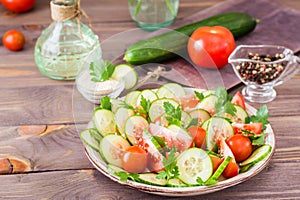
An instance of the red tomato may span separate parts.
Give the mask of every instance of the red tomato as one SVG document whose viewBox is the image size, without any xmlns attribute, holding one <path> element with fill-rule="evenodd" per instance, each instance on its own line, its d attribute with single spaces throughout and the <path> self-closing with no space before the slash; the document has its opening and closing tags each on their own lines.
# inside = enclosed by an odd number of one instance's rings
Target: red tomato
<svg viewBox="0 0 300 200">
<path fill-rule="evenodd" d="M 25 43 L 25 38 L 23 34 L 19 31 L 15 30 L 10 30 L 6 32 L 3 37 L 2 40 L 3 43 L 6 48 L 12 51 L 17 51 L 22 49 Z"/>
<path fill-rule="evenodd" d="M 204 144 L 206 136 L 206 130 L 201 127 L 197 126 L 192 126 L 187 129 L 188 131 L 192 136 L 196 147 L 201 148 L 205 145 Z"/>
<path fill-rule="evenodd" d="M 222 158 L 212 155 L 210 155 L 211 161 L 212 159 L 213 167 L 213 172 L 215 172 L 220 165 L 224 160 L 224 158 Z"/>
<path fill-rule="evenodd" d="M 227 28 L 220 26 L 215 26 L 211 27 L 205 26 L 199 28 L 194 31 L 190 38 L 188 42 L 188 53 L 191 59 L 197 66 L 207 68 L 221 68 L 225 66 L 228 62 L 228 58 L 229 56 L 235 48 L 235 41 L 233 36 L 231 32 Z"/>
<path fill-rule="evenodd" d="M 231 101 L 232 104 L 238 105 L 242 107 L 242 108 L 246 110 L 245 101 L 241 93 L 238 91 L 233 97 Z"/>
<path fill-rule="evenodd" d="M 236 134 L 227 139 L 226 142 L 229 147 L 234 155 L 235 158 L 237 162 L 239 162 L 243 161 L 249 157 L 251 155 L 252 151 L 252 144 L 251 140 L 247 137 L 240 134 Z"/>
<path fill-rule="evenodd" d="M 259 135 L 262 131 L 263 124 L 261 123 L 254 123 L 246 124 L 234 123 L 232 124 L 235 132 L 235 134 L 240 134 L 243 132 L 240 130 L 246 130 L 255 134 Z"/>
<path fill-rule="evenodd" d="M 182 109 L 184 110 L 188 109 L 195 108 L 200 101 L 198 101 L 200 100 L 196 98 L 195 95 L 191 94 L 193 95 L 190 95 L 175 99 L 180 103 Z"/>
<path fill-rule="evenodd" d="M 35 0 L 1 0 L 2 2 L 3 7 L 4 7 L 8 10 L 13 12 L 17 12 L 17 13 L 29 11 L 31 9 L 32 9 L 35 3 Z"/>
<path fill-rule="evenodd" d="M 122 157 L 122 166 L 127 172 L 132 173 L 139 173 L 144 172 L 147 166 L 147 152 L 138 146 L 132 146 L 127 149 L 126 150 Z"/>
<path fill-rule="evenodd" d="M 239 168 L 237 164 L 234 160 L 235 159 L 231 159 L 229 163 L 224 170 L 222 174 L 225 178 L 230 178 L 235 176 L 238 175 L 239 171 Z"/>
</svg>

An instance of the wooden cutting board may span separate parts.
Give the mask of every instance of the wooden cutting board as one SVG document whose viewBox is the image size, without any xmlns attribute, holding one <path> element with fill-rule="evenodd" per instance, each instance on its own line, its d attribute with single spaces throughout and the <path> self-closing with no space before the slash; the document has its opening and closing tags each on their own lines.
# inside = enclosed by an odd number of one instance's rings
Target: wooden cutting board
<svg viewBox="0 0 300 200">
<path fill-rule="evenodd" d="M 260 22 L 252 33 L 237 40 L 237 45 L 242 44 L 268 44 L 285 46 L 296 52 L 300 51 L 300 25 L 299 21 L 300 17 L 300 12 L 268 0 L 228 0 L 207 9 L 201 11 L 181 20 L 176 20 L 173 25 L 165 29 L 150 33 L 137 29 L 116 34 L 102 42 L 102 45 L 104 58 L 114 60 L 117 62 L 122 63 L 122 56 L 126 48 L 135 42 L 143 39 L 148 38 L 181 26 L 198 21 L 213 15 L 228 12 L 244 12 L 249 14 L 260 20 Z M 229 89 L 241 83 L 234 73 L 230 65 L 226 66 L 220 70 L 216 70 L 198 69 L 191 64 L 188 58 L 179 57 L 166 62 L 161 63 L 172 67 L 174 69 L 168 73 L 164 73 L 163 77 L 168 78 L 165 80 L 177 82 L 194 87 L 201 88 L 212 89 L 218 86 L 222 86 Z M 143 72 L 140 72 L 140 77 L 144 76 Z M 122 38 L 126 38 L 125 42 Z"/>
</svg>

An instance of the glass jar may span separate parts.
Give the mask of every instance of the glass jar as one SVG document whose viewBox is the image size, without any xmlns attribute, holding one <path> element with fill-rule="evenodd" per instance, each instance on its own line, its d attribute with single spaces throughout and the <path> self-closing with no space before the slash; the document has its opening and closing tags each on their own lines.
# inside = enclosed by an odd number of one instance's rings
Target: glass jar
<svg viewBox="0 0 300 200">
<path fill-rule="evenodd" d="M 79 21 L 77 0 L 51 0 L 51 14 L 54 21 L 50 26 L 43 31 L 36 43 L 34 53 L 36 63 L 39 69 L 44 75 L 53 79 L 62 80 L 74 80 L 78 74 L 86 63 L 92 62 L 102 56 L 101 47 L 97 35 L 95 35 L 89 27 Z"/>
<path fill-rule="evenodd" d="M 148 31 L 152 31 L 171 25 L 175 19 L 177 15 L 179 4 L 179 0 L 128 0 L 128 4 L 130 13 L 132 20 L 136 22 L 137 26 L 144 30 Z"/>
</svg>

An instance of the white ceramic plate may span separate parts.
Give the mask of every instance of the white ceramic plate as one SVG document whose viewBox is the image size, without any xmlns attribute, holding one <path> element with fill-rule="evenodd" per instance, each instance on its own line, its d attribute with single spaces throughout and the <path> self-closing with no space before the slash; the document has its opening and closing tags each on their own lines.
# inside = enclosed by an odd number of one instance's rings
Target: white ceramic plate
<svg viewBox="0 0 300 200">
<path fill-rule="evenodd" d="M 101 158 L 100 153 L 85 145 L 85 152 L 88 158 L 93 165 L 98 170 L 103 174 L 112 180 L 122 185 L 131 187 L 147 193 L 149 193 L 166 196 L 188 196 L 199 195 L 213 192 L 221 190 L 238 184 L 247 180 L 251 178 L 260 172 L 266 167 L 275 151 L 275 138 L 274 133 L 270 125 L 268 125 L 266 130 L 267 134 L 265 142 L 273 147 L 272 148 L 271 152 L 265 159 L 251 167 L 248 171 L 240 174 L 232 178 L 220 181 L 214 185 L 208 186 L 204 186 L 184 187 L 180 188 L 168 187 L 154 186 L 146 184 L 130 181 L 123 182 L 119 180 L 119 177 L 114 175 L 109 172 L 107 168 L 107 163 Z M 256 113 L 256 109 L 246 103 L 246 107 L 249 114 L 253 114 Z M 193 91 L 187 88 L 188 93 Z"/>
</svg>

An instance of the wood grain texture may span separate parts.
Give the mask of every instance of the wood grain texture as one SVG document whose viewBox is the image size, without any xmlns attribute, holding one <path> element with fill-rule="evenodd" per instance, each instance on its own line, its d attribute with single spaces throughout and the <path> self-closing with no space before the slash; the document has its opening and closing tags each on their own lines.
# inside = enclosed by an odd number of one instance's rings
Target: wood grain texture
<svg viewBox="0 0 300 200">
<path fill-rule="evenodd" d="M 51 23 L 49 7 L 49 0 L 38 0 L 32 12 L 20 14 L 13 14 L 6 11 L 0 5 L 0 37 L 7 30 L 13 28 L 22 30 L 26 37 L 26 44 L 23 51 L 15 52 L 10 52 L 0 45 L 0 186 L 0 200 L 31 199 L 137 199 L 210 199 L 214 200 L 221 199 L 300 199 L 300 183 L 299 179 L 300 157 L 300 138 L 299 134 L 300 126 L 300 92 L 299 88 L 300 80 L 300 71 L 292 79 L 277 87 L 277 98 L 267 105 L 270 113 L 270 122 L 275 134 L 276 142 L 276 150 L 268 167 L 251 179 L 239 185 L 214 193 L 200 196 L 181 198 L 170 198 L 146 194 L 130 188 L 124 187 L 111 181 L 99 172 L 95 170 L 85 155 L 79 133 L 91 119 L 94 105 L 87 102 L 74 88 L 74 81 L 55 81 L 43 76 L 36 67 L 33 55 L 33 49 L 37 38 L 43 29 Z M 92 17 L 94 25 L 93 29 L 99 37 L 101 42 L 107 41 L 112 35 L 137 28 L 130 18 L 127 6 L 127 1 L 109 0 L 83 0 L 82 7 Z M 234 1 L 214 0 L 182 0 L 180 4 L 179 12 L 176 20 L 172 27 L 178 26 L 187 20 L 194 19 L 193 15 L 203 11 L 203 15 L 210 15 L 217 11 L 210 7 L 221 2 L 224 10 L 233 8 L 225 4 Z M 297 11 L 290 11 L 288 18 L 276 15 L 272 7 L 263 4 L 267 0 L 261 0 L 258 16 L 268 15 L 275 18 L 277 22 L 270 27 L 280 30 L 280 23 L 287 23 L 293 30 L 298 26 L 293 26 L 295 20 L 290 20 Z M 283 5 L 277 9 L 288 10 L 285 5 L 300 11 L 300 5 L 299 0 L 269 0 Z M 244 86 L 240 84 L 230 90 L 232 94 L 241 90 Z M 115 53 L 115 49 L 109 49 L 105 52 L 109 56 Z M 259 29 L 264 32 L 269 32 L 265 25 Z M 249 103 L 256 108 L 260 108 L 261 104 Z M 244 6 L 242 11 L 247 11 L 250 7 Z M 266 42 L 272 42 L 266 34 Z M 292 41 L 296 39 L 291 37 L 287 40 Z M 248 1 L 247 5 L 257 1 Z M 239 42 L 247 41 L 246 37 Z M 279 39 L 280 43 L 287 41 Z M 46 131 L 40 131 L 45 127 Z M 298 39 L 295 43 L 300 43 Z"/>
</svg>

